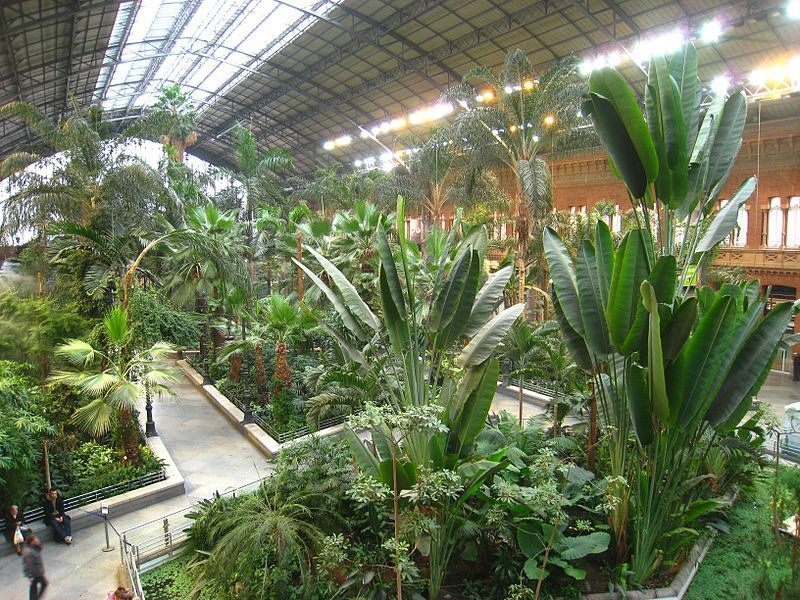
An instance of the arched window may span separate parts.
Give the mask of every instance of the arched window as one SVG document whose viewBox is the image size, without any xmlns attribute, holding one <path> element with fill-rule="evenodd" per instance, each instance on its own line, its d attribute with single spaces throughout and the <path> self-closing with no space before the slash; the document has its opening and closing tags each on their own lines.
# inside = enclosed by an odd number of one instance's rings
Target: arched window
<svg viewBox="0 0 800 600">
<path fill-rule="evenodd" d="M 792 248 L 800 247 L 800 196 L 792 196 L 789 201 L 789 206 L 787 216 L 786 246 Z"/>
<path fill-rule="evenodd" d="M 781 197 L 771 197 L 770 202 L 768 216 L 768 225 L 767 246 L 774 248 L 781 247 L 783 243 L 784 223 L 784 215 L 781 206 Z"/>
</svg>

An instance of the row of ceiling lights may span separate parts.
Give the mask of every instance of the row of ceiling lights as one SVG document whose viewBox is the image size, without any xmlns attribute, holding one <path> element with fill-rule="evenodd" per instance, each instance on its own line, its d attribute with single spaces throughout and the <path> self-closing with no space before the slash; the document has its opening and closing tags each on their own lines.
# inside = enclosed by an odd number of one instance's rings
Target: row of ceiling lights
<svg viewBox="0 0 800 600">
<path fill-rule="evenodd" d="M 627 53 L 636 64 L 643 65 L 655 54 L 671 55 L 692 38 L 709 44 L 718 41 L 725 31 L 725 26 L 720 19 L 715 18 L 703 24 L 693 37 L 686 36 L 679 28 L 641 40 Z M 370 129 L 359 127 L 361 138 L 372 138 L 377 140 L 377 136 L 404 128 L 409 124 L 414 125 L 441 119 L 453 112 L 454 106 L 448 103 L 438 103 L 410 114 L 408 119 L 402 117 L 385 121 Z M 744 82 L 759 87 L 775 82 L 788 82 L 793 88 L 800 84 L 800 56 L 795 56 L 788 62 L 754 70 Z M 611 52 L 582 62 L 578 69 L 580 74 L 588 76 L 593 70 L 607 66 L 618 67 L 626 57 L 618 52 Z M 716 93 L 727 91 L 734 82 L 730 75 L 723 74 L 713 80 L 710 87 Z M 517 85 L 506 85 L 502 91 L 508 94 L 534 90 L 538 80 L 526 80 Z M 324 142 L 323 149 L 330 150 L 349 145 L 353 138 L 349 134 Z M 790 0 L 784 10 L 786 17 L 800 20 L 800 0 Z M 479 103 L 490 103 L 496 99 L 495 90 L 487 89 L 476 95 L 475 100 Z M 377 157 L 369 157 L 354 162 L 357 168 L 377 165 Z M 387 151 L 380 157 L 393 164 L 394 154 Z M 555 123 L 554 117 L 548 115 L 543 121 L 547 127 Z M 513 134 L 517 127 L 525 129 L 525 124 L 509 126 L 509 131 Z M 399 156 L 406 151 L 401 149 Z M 466 109 L 466 103 L 460 103 Z"/>
</svg>

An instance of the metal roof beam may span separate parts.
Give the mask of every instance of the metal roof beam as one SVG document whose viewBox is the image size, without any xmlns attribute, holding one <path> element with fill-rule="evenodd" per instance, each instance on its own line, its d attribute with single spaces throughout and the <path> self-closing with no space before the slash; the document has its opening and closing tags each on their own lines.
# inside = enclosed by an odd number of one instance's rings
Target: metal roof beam
<svg viewBox="0 0 800 600">
<path fill-rule="evenodd" d="M 468 50 L 485 42 L 497 36 L 524 26 L 541 18 L 556 10 L 564 7 L 565 3 L 561 1 L 555 2 L 551 0 L 540 0 L 532 5 L 504 17 L 459 38 L 443 45 L 430 52 L 432 56 L 438 59 L 443 59 Z M 335 106 L 348 101 L 353 98 L 367 93 L 394 81 L 408 73 L 408 68 L 402 64 L 397 67 L 359 85 L 348 89 L 337 96 L 328 100 L 326 104 Z M 305 119 L 318 112 L 321 104 L 293 116 L 280 124 L 290 126 Z M 281 127 L 264 132 L 268 135 L 279 131 Z"/>
<path fill-rule="evenodd" d="M 308 82 L 315 76 L 325 72 L 330 68 L 338 64 L 345 58 L 355 53 L 367 45 L 363 38 L 358 38 L 340 47 L 304 70 L 303 75 L 284 82 L 257 102 L 253 104 L 248 112 L 253 113 L 289 92 Z M 444 2 L 446 0 L 417 0 L 392 15 L 383 21 L 380 27 L 374 27 L 361 33 L 365 36 L 376 40 L 387 31 L 399 27 L 434 7 Z M 225 122 L 214 134 L 224 131 L 232 126 L 235 122 Z M 247 118 L 250 114 L 244 114 L 240 118 Z"/>
<path fill-rule="evenodd" d="M 350 27 L 317 12 L 299 7 L 293 3 L 285 0 L 273 0 L 277 3 L 291 8 L 332 26 L 338 28 L 347 33 L 356 39 L 362 39 L 368 44 L 375 48 L 380 52 L 387 54 L 396 60 L 401 64 L 408 64 L 409 68 L 416 72 L 424 79 L 428 81 L 435 86 L 436 84 L 427 73 L 427 65 L 420 67 L 396 53 L 383 46 L 377 41 L 363 34 L 354 28 Z M 425 57 L 425 52 L 420 53 Z"/>
<path fill-rule="evenodd" d="M 27 22 L 10 28 L 4 28 L 0 33 L 0 37 L 7 38 L 17 35 L 32 28 L 39 28 L 71 17 L 75 14 L 79 14 L 90 13 L 98 9 L 116 8 L 127 0 L 96 0 L 83 6 L 76 12 L 73 7 L 38 19 L 31 19 Z M 4 7 L 10 7 L 20 2 L 6 2 L 1 5 Z"/>
</svg>

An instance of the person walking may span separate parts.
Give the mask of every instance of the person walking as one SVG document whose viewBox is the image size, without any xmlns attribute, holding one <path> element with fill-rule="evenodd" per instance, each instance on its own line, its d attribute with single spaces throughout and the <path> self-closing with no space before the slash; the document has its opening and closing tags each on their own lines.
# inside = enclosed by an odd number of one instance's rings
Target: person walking
<svg viewBox="0 0 800 600">
<path fill-rule="evenodd" d="M 24 575 L 29 579 L 30 583 L 29 600 L 39 600 L 42 596 L 48 584 L 45 573 L 41 544 L 39 540 L 35 535 L 30 535 L 27 540 L 22 552 L 23 568 Z"/>
<path fill-rule="evenodd" d="M 17 554 L 21 555 L 25 537 L 26 528 L 24 527 L 25 521 L 22 512 L 17 505 L 11 505 L 5 515 L 5 536 L 8 542 L 13 545 Z"/>
<path fill-rule="evenodd" d="M 50 488 L 43 503 L 44 519 L 45 524 L 53 529 L 54 534 L 56 541 L 61 541 L 69 545 L 72 543 L 71 527 L 71 518 L 66 514 L 63 496 L 54 488 Z"/>
</svg>

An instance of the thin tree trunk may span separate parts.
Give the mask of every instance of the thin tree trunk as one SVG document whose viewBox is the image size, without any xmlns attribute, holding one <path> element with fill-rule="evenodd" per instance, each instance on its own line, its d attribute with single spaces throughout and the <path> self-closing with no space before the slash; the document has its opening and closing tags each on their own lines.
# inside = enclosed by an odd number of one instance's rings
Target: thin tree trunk
<svg viewBox="0 0 800 600">
<path fill-rule="evenodd" d="M 275 377 L 280 383 L 276 391 L 279 392 L 289 387 L 291 383 L 291 371 L 288 362 L 286 345 L 284 341 L 279 341 L 276 345 L 276 360 Z"/>
<path fill-rule="evenodd" d="M 235 353 L 230 356 L 230 372 L 231 380 L 235 382 L 240 381 L 240 372 L 242 361 L 242 355 L 238 353 Z"/>
<path fill-rule="evenodd" d="M 122 437 L 123 450 L 125 455 L 132 465 L 137 466 L 140 464 L 140 460 L 136 438 L 134 425 L 132 421 L 132 414 L 129 408 L 121 408 L 119 412 L 119 426 L 121 431 Z"/>
<path fill-rule="evenodd" d="M 256 382 L 260 385 L 264 385 L 266 382 L 265 367 L 263 355 L 263 347 L 261 343 L 257 343 L 254 350 L 255 360 Z M 288 362 L 287 367 L 288 369 Z"/>
<path fill-rule="evenodd" d="M 590 471 L 595 472 L 597 435 L 597 405 L 594 380 L 592 380 L 592 393 L 590 409 L 589 437 L 588 460 L 588 467 Z"/>
<path fill-rule="evenodd" d="M 45 477 L 46 489 L 50 489 L 52 487 L 50 469 L 48 450 L 47 439 L 43 437 L 42 441 L 43 449 L 43 459 L 44 463 Z"/>
</svg>

